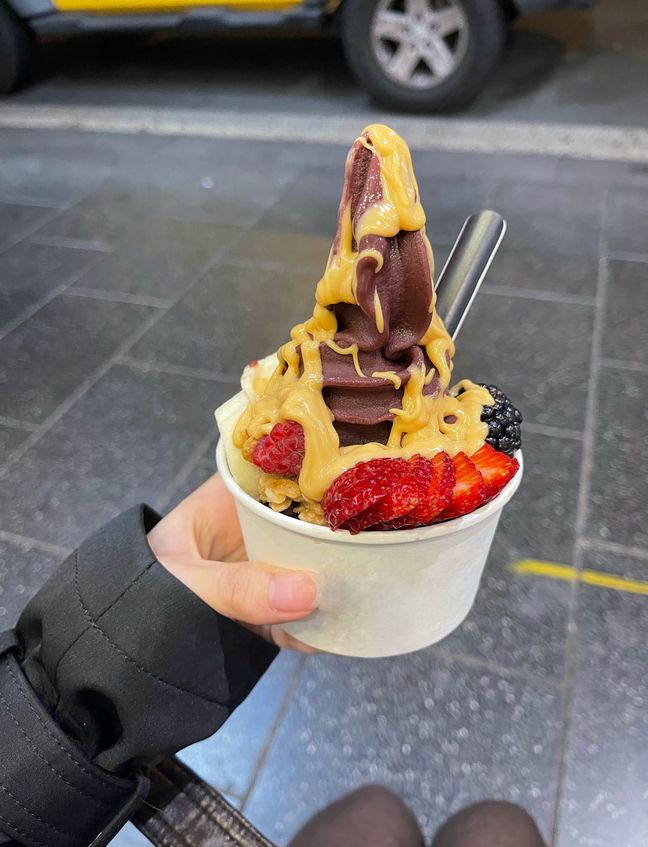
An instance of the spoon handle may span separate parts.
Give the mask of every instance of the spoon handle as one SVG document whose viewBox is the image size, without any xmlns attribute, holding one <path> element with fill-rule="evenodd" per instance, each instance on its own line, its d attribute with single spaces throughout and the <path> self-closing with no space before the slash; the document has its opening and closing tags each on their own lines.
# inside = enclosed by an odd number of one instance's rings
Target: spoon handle
<svg viewBox="0 0 648 847">
<path fill-rule="evenodd" d="M 501 215 L 493 211 L 487 210 L 469 216 L 465 222 L 436 284 L 437 301 L 436 306 L 437 311 L 443 319 L 450 336 L 455 339 L 494 258 L 506 231 L 506 222 Z"/>
</svg>

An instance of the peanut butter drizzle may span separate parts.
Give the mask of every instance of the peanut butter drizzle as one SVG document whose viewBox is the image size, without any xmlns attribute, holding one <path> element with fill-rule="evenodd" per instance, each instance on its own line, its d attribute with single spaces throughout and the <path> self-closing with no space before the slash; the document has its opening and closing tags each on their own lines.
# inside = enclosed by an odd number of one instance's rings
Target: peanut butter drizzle
<svg viewBox="0 0 648 847">
<path fill-rule="evenodd" d="M 402 381 L 400 376 L 393 371 L 375 371 L 370 375 L 374 378 L 377 378 L 389 380 L 394 386 L 397 390 L 401 387 Z"/>
<path fill-rule="evenodd" d="M 344 348 L 340 346 L 335 342 L 331 340 L 327 340 L 326 343 L 330 348 L 340 355 L 351 355 L 353 360 L 354 367 L 356 372 L 359 377 L 364 378 L 365 376 L 360 366 L 358 354 L 358 345 L 354 343 L 348 347 Z"/>
<path fill-rule="evenodd" d="M 291 329 L 291 339 L 278 350 L 279 365 L 270 379 L 254 381 L 255 397 L 237 423 L 233 442 L 240 450 L 249 438 L 260 439 L 279 421 L 296 420 L 305 431 L 305 456 L 298 482 L 303 495 L 310 500 L 318 502 L 335 479 L 355 464 L 381 457 L 408 457 L 419 454 L 430 457 L 442 450 L 452 455 L 464 450 L 469 456 L 484 443 L 488 427 L 481 419 L 482 406 L 493 403 L 490 392 L 466 379 L 449 391 L 454 345 L 435 309 L 436 295 L 432 294 L 429 310 L 433 318 L 420 343 L 433 365 L 429 371 L 414 366 L 404 389 L 401 408 L 390 409 L 394 419 L 387 444 L 371 443 L 341 447 L 331 413 L 323 398 L 320 341 L 342 355 L 352 355 L 357 375 L 362 376 L 356 345 L 341 349 L 334 341 L 338 320 L 328 307 L 338 303 L 356 304 L 356 272 L 359 261 L 369 256 L 375 259 L 377 272 L 383 264 L 381 254 L 372 248 L 355 251 L 350 206 L 343 212 L 340 243 L 335 253 L 331 250 L 325 271 L 317 286 L 313 316 Z M 367 234 L 394 238 L 401 230 L 422 231 L 432 274 L 434 265 L 431 247 L 424 231 L 425 219 L 408 147 L 394 131 L 378 123 L 365 129 L 358 141 L 380 155 L 382 200 L 367 209 L 356 224 L 355 238 L 358 245 Z M 422 391 L 438 373 L 439 391 L 427 396 Z M 383 329 L 382 309 L 377 295 L 374 302 L 378 331 Z M 401 379 L 390 371 L 371 374 L 395 382 Z"/>
<path fill-rule="evenodd" d="M 378 332 L 381 333 L 384 331 L 384 316 L 380 299 L 376 289 L 374 292 L 374 303 L 375 321 Z"/>
</svg>

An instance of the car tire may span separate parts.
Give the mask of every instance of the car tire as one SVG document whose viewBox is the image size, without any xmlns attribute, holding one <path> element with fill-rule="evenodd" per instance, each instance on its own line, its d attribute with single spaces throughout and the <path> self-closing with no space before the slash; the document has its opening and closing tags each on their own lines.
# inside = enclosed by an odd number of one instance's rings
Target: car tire
<svg viewBox="0 0 648 847">
<path fill-rule="evenodd" d="M 33 38 L 31 32 L 20 20 L 13 11 L 0 0 L 0 94 L 8 94 L 17 89 L 26 81 L 30 67 L 33 50 Z"/>
<path fill-rule="evenodd" d="M 505 12 L 500 0 L 442 0 L 406 0 L 344 0 L 341 10 L 341 34 L 347 61 L 353 74 L 379 104 L 390 109 L 424 112 L 445 112 L 458 110 L 470 104 L 483 88 L 486 78 L 496 66 L 504 45 L 508 28 Z M 427 64 L 422 53 L 408 80 L 406 72 L 420 51 L 424 51 Z M 396 55 L 404 57 L 404 61 L 395 62 Z"/>
</svg>

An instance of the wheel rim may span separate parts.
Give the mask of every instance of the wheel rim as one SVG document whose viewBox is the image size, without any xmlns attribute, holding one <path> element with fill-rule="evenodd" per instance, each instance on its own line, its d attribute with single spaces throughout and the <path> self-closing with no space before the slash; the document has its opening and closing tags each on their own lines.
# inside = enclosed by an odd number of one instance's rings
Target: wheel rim
<svg viewBox="0 0 648 847">
<path fill-rule="evenodd" d="M 371 36 L 373 52 L 383 72 L 390 78 L 402 85 L 414 89 L 428 89 L 437 86 L 451 75 L 461 62 L 466 52 L 468 37 L 468 23 L 462 8 L 455 0 L 380 0 L 376 7 L 371 26 Z"/>
</svg>

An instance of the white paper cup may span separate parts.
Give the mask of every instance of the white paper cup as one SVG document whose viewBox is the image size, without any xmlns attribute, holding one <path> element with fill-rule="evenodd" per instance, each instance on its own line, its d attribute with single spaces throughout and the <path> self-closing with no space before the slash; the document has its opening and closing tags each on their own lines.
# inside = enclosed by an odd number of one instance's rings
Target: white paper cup
<svg viewBox="0 0 648 847">
<path fill-rule="evenodd" d="M 518 488 L 522 477 L 522 453 L 517 453 L 520 470 L 495 499 L 471 514 L 434 526 L 387 532 L 366 532 L 355 535 L 311 524 L 273 511 L 244 492 L 230 474 L 221 438 L 216 453 L 218 468 L 227 487 L 234 497 L 249 558 L 289 569 L 306 570 L 317 573 L 321 591 L 318 610 L 307 619 L 284 625 L 286 631 L 304 643 L 327 652 L 358 657 L 383 657 L 416 651 L 441 640 L 461 624 L 471 609 L 502 510 Z"/>
</svg>

